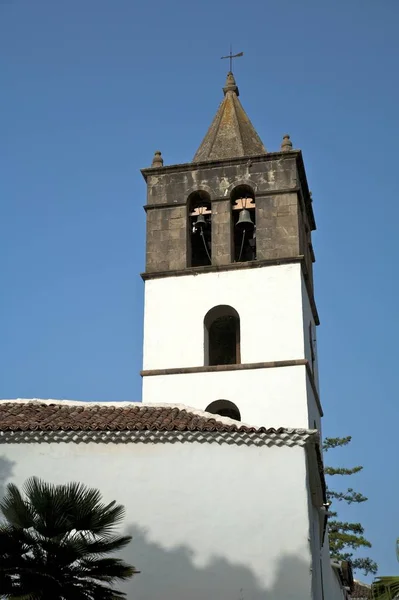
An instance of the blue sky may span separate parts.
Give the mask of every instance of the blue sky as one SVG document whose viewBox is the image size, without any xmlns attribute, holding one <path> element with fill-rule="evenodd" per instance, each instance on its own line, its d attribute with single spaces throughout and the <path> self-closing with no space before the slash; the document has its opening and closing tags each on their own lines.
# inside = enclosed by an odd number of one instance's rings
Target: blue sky
<svg viewBox="0 0 399 600">
<path fill-rule="evenodd" d="M 104 0 L 0 0 L 1 138 L 0 159 L 0 245 L 2 290 L 0 297 L 0 397 L 42 397 L 93 400 L 139 400 L 143 312 L 144 220 L 145 187 L 139 169 L 150 165 L 154 150 L 161 149 L 167 165 L 191 160 L 221 100 L 227 65 L 220 58 L 230 47 L 245 53 L 234 68 L 244 106 L 268 149 L 278 150 L 283 133 L 290 133 L 295 147 L 303 150 L 318 228 L 314 235 L 316 298 L 321 320 L 318 341 L 322 402 L 325 410 L 324 435 L 353 435 L 352 446 L 329 455 L 331 463 L 363 464 L 365 469 L 350 482 L 369 497 L 369 503 L 343 511 L 344 518 L 362 521 L 374 546 L 369 553 L 380 565 L 380 574 L 399 573 L 394 541 L 399 535 L 398 497 L 399 489 L 396 448 L 398 424 L 398 194 L 397 189 L 399 126 L 398 115 L 399 3 L 395 0 L 337 0 L 328 3 L 317 0 L 271 2 L 226 0 L 215 2 Z"/>
</svg>

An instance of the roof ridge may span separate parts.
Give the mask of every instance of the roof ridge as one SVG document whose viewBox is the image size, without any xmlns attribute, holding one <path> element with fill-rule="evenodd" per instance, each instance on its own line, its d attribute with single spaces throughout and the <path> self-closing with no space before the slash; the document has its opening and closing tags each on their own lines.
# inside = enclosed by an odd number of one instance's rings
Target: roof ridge
<svg viewBox="0 0 399 600">
<path fill-rule="evenodd" d="M 237 421 L 228 417 L 217 415 L 186 405 L 179 403 L 144 403 L 141 401 L 86 401 L 74 400 L 52 399 L 45 399 L 33 398 L 31 399 L 0 399 L 0 405 L 9 403 L 18 404 L 42 404 L 50 406 L 54 405 L 77 407 L 83 406 L 84 408 L 98 406 L 103 407 L 128 408 L 143 408 L 147 407 L 158 408 L 174 408 L 182 411 L 184 410 L 191 414 L 206 418 L 217 417 L 218 421 L 228 424 L 237 424 Z M 251 427 L 251 425 L 240 422 L 242 426 Z"/>
<path fill-rule="evenodd" d="M 82 405 L 89 406 L 99 405 L 104 406 L 134 406 L 143 404 L 141 401 L 100 401 L 102 400 L 94 401 L 77 400 L 61 399 L 52 399 L 30 398 L 17 398 L 13 399 L 0 399 L 0 405 L 6 403 L 25 404 L 29 403 L 50 404 L 62 404 L 72 406 Z"/>
<path fill-rule="evenodd" d="M 234 112 L 234 118 L 236 122 L 238 130 L 240 134 L 239 139 L 238 137 L 239 141 L 243 155 L 245 154 L 245 150 L 244 146 L 243 137 L 242 124 L 241 124 L 238 116 L 238 112 L 241 106 L 241 108 L 245 115 L 245 112 L 243 108 L 237 95 L 233 92 L 229 92 L 232 96 L 232 102 L 234 109 L 233 114 Z"/>
</svg>

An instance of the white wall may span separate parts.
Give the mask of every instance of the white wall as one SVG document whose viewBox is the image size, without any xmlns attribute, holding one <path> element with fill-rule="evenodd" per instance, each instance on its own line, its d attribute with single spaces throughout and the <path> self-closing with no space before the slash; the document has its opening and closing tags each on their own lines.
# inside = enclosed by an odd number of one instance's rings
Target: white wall
<svg viewBox="0 0 399 600">
<path fill-rule="evenodd" d="M 145 282 L 144 350 L 143 370 L 202 366 L 204 362 L 204 317 L 211 308 L 218 305 L 230 305 L 239 312 L 241 323 L 241 363 L 277 361 L 304 358 L 304 341 L 302 307 L 301 270 L 299 264 L 275 266 L 154 279 Z"/>
<path fill-rule="evenodd" d="M 313 560 L 312 568 L 313 584 L 313 589 L 314 597 L 322 599 L 322 589 L 323 585 L 322 576 L 321 551 L 320 526 L 320 518 L 318 509 L 312 505 L 310 505 L 310 514 L 311 524 L 310 531 L 311 545 Z"/>
<path fill-rule="evenodd" d="M 107 501 L 116 500 L 126 506 L 127 514 L 123 530 L 134 538 L 123 557 L 142 571 L 127 586 L 128 597 L 137 600 L 206 600 L 213 598 L 220 600 L 285 600 L 292 598 L 303 600 L 311 598 L 311 561 L 308 537 L 309 531 L 305 451 L 302 447 L 264 447 L 191 443 L 159 444 L 85 444 L 4 444 L 0 449 L 0 466 L 11 471 L 10 479 L 19 486 L 33 474 L 55 483 L 78 481 L 99 488 Z"/>
<path fill-rule="evenodd" d="M 332 568 L 329 550 L 328 533 L 328 526 L 325 538 L 325 542 L 321 552 L 323 577 L 324 596 L 324 600 L 345 600 L 348 596 L 335 570 Z"/>
<path fill-rule="evenodd" d="M 315 395 L 308 376 L 306 379 L 306 384 L 308 403 L 308 427 L 312 429 L 318 429 L 321 436 L 321 415 L 319 407 L 316 401 Z"/>
<path fill-rule="evenodd" d="M 230 400 L 239 408 L 242 421 L 255 426 L 301 428 L 312 428 L 318 412 L 311 387 L 307 388 L 306 366 L 287 367 L 186 374 L 148 376 L 143 378 L 143 401 L 149 403 L 169 402 L 188 405 L 204 411 L 211 402 L 220 399 Z"/>
<path fill-rule="evenodd" d="M 310 358 L 308 334 L 309 319 L 313 319 L 306 290 L 303 286 L 300 264 L 285 265 L 174 277 L 161 278 L 147 281 L 145 285 L 144 350 L 144 370 L 204 366 L 204 317 L 211 308 L 218 305 L 230 305 L 239 313 L 241 329 L 241 363 L 251 363 Z M 143 377 L 143 403 L 169 402 L 186 404 L 204 410 L 212 401 L 225 398 L 238 406 L 243 421 L 256 425 L 314 428 L 314 421 L 320 427 L 320 414 L 306 376 L 304 367 L 278 367 L 267 369 L 178 375 L 148 376 Z"/>
<path fill-rule="evenodd" d="M 314 318 L 310 303 L 308 294 L 304 280 L 301 274 L 302 294 L 303 320 L 303 333 L 305 357 L 309 362 L 310 366 L 312 363 L 311 350 L 311 346 L 309 334 L 309 325 L 311 322 L 312 328 L 312 335 L 314 343 L 313 346 L 315 355 L 314 368 L 314 376 L 317 389 L 318 387 L 318 360 L 316 334 L 317 332 Z"/>
</svg>

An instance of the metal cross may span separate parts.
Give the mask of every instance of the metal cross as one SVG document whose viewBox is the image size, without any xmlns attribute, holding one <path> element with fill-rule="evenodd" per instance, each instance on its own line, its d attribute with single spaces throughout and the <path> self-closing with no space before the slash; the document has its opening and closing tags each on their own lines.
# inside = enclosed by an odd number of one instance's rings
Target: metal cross
<svg viewBox="0 0 399 600">
<path fill-rule="evenodd" d="M 244 53 L 242 52 L 238 53 L 234 55 L 232 53 L 232 48 L 230 45 L 230 54 L 226 56 L 221 57 L 221 59 L 229 59 L 230 61 L 230 72 L 232 72 L 232 62 L 233 58 L 242 57 Z"/>
</svg>

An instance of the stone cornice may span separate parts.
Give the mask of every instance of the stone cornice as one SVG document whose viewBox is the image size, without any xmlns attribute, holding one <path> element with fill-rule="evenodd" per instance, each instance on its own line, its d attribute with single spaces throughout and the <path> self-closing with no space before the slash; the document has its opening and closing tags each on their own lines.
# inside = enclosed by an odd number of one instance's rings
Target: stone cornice
<svg viewBox="0 0 399 600">
<path fill-rule="evenodd" d="M 303 254 L 291 257 L 286 257 L 252 261 L 242 262 L 235 262 L 222 265 L 214 265 L 195 267 L 188 267 L 184 269 L 176 270 L 152 272 L 145 272 L 141 273 L 141 276 L 144 281 L 151 279 L 170 277 L 205 274 L 209 273 L 225 271 L 231 271 L 243 269 L 267 267 L 268 266 L 275 266 L 283 264 L 300 263 L 304 260 Z"/>
<path fill-rule="evenodd" d="M 224 265 L 215 265 L 196 267 L 188 267 L 184 269 L 176 270 L 152 272 L 144 272 L 140 274 L 144 281 L 154 279 L 170 277 L 176 277 L 194 275 L 200 275 L 210 273 L 239 270 L 241 269 L 258 268 L 281 265 L 283 264 L 300 263 L 303 272 L 306 270 L 305 259 L 303 255 L 296 256 L 244 262 L 239 263 L 237 262 Z M 312 311 L 316 326 L 320 324 L 320 321 L 312 289 L 308 279 L 304 278 Z"/>
<path fill-rule="evenodd" d="M 182 374 L 203 373 L 221 372 L 243 370 L 249 370 L 298 366 L 304 366 L 309 362 L 305 359 L 293 359 L 295 360 L 275 361 L 251 363 L 229 364 L 225 365 L 205 366 L 174 368 L 143 370 L 140 373 L 142 377 L 149 376 L 172 375 Z"/>
<path fill-rule="evenodd" d="M 151 175 L 160 175 L 168 173 L 176 172 L 197 171 L 202 169 L 206 169 L 214 167 L 245 164 L 251 161 L 251 163 L 266 162 L 274 160 L 287 160 L 303 156 L 300 150 L 293 150 L 288 152 L 284 151 L 272 152 L 255 156 L 250 155 L 241 157 L 221 159 L 210 161 L 186 163 L 159 167 L 149 167 L 140 170 L 145 180 Z"/>
<path fill-rule="evenodd" d="M 171 368 L 147 370 L 140 371 L 141 377 L 158 376 L 178 375 L 200 373 L 213 373 L 243 370 L 249 370 L 275 368 L 302 366 L 306 368 L 307 377 L 311 386 L 320 415 L 323 416 L 323 411 L 314 375 L 311 367 L 307 359 L 294 359 L 292 360 L 249 363 L 226 365 L 206 366 Z"/>
</svg>

